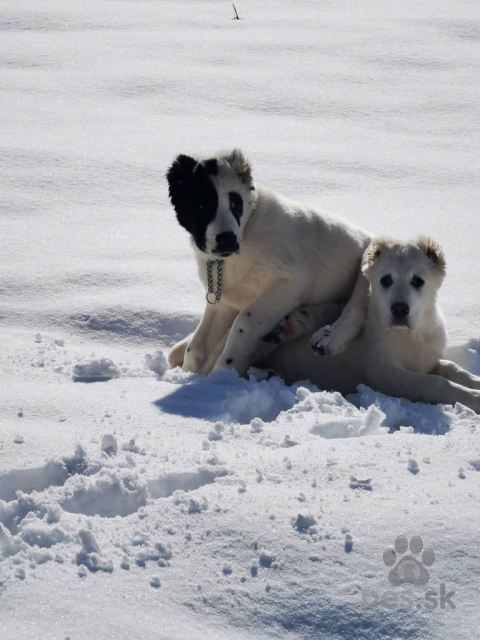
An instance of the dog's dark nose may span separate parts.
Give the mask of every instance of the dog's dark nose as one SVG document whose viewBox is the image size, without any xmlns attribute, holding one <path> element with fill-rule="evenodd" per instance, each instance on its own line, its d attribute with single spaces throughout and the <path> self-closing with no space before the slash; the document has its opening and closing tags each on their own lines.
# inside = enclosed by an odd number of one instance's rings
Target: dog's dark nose
<svg viewBox="0 0 480 640">
<path fill-rule="evenodd" d="M 216 235 L 216 246 L 215 253 L 222 255 L 231 255 L 239 250 L 239 246 L 236 235 L 232 232 L 224 232 Z"/>
<path fill-rule="evenodd" d="M 408 316 L 410 310 L 408 305 L 405 303 L 394 303 L 391 307 L 391 312 L 394 317 L 398 319 L 402 319 Z"/>
</svg>

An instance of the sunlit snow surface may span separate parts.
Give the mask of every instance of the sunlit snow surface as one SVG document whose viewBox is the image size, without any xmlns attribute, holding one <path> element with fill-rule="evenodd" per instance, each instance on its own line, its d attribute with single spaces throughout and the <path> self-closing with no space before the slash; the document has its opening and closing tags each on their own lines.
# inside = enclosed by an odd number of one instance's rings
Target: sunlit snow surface
<svg viewBox="0 0 480 640">
<path fill-rule="evenodd" d="M 160 351 L 194 329 L 204 301 L 188 241 L 169 207 L 164 173 L 175 155 L 240 146 L 251 159 L 256 179 L 288 195 L 330 209 L 374 232 L 407 238 L 426 232 L 440 242 L 448 258 L 448 275 L 441 298 L 456 359 L 480 374 L 479 147 L 480 10 L 477 2 L 347 2 L 293 1 L 235 2 L 241 21 L 236 21 L 228 1 L 2 1 L 0 8 L 0 321 L 0 637 L 7 639 L 236 639 L 477 638 L 478 634 L 480 420 L 468 410 L 419 405 L 391 399 L 363 387 L 349 402 L 337 394 L 320 393 L 306 383 L 287 389 L 278 381 L 239 380 L 231 373 L 205 379 L 164 370 Z M 390 585 L 382 554 L 401 534 L 420 537 L 436 554 L 428 587 L 409 586 L 422 609 L 362 608 L 362 593 L 408 590 Z M 424 592 L 454 589 L 456 609 L 425 610 Z M 88 371 L 91 379 L 104 379 L 107 361 L 121 377 L 90 384 L 73 380 L 74 371 Z"/>
</svg>

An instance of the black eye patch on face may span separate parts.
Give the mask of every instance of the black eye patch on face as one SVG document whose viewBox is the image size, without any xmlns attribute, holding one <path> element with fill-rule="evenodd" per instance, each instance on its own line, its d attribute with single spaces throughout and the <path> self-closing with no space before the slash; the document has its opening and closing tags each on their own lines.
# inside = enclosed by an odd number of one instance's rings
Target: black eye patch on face
<svg viewBox="0 0 480 640">
<path fill-rule="evenodd" d="M 205 249 L 206 228 L 214 220 L 218 207 L 218 195 L 211 178 L 217 168 L 217 163 L 215 159 L 206 162 L 206 167 L 188 156 L 179 155 L 167 172 L 170 198 L 176 212 L 178 221 L 193 237 L 197 246 L 201 250 Z"/>
<path fill-rule="evenodd" d="M 230 210 L 237 222 L 240 227 L 240 219 L 243 213 L 243 202 L 242 198 L 238 193 L 234 192 L 229 192 L 229 198 Z"/>
</svg>

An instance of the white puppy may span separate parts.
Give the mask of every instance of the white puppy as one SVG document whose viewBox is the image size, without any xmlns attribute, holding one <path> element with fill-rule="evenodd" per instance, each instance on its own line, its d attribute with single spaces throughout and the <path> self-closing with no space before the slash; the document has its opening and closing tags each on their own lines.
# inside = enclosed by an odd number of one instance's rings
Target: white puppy
<svg viewBox="0 0 480 640">
<path fill-rule="evenodd" d="M 288 384 L 307 378 L 322 389 L 336 390 L 344 394 L 353 393 L 358 385 L 363 383 L 382 393 L 421 402 L 453 404 L 460 402 L 480 414 L 480 379 L 451 362 L 442 359 L 446 344 L 445 324 L 437 303 L 437 293 L 445 274 L 445 261 L 442 251 L 433 241 L 420 238 L 416 242 L 402 243 L 381 239 L 373 242 L 364 254 L 362 269 L 370 288 L 366 321 L 363 332 L 353 341 L 340 346 L 338 356 L 317 357 L 312 350 L 326 353 L 317 340 L 325 335 L 325 329 L 314 335 L 313 340 L 307 335 L 281 345 L 261 364 L 281 373 Z M 324 319 L 323 309 L 308 309 L 308 316 L 313 331 L 316 312 L 322 324 Z M 302 314 L 300 308 L 289 315 L 293 320 Z"/>
<path fill-rule="evenodd" d="M 334 324 L 328 339 L 329 351 L 335 352 L 336 347 L 354 338 L 364 319 L 363 301 L 366 291 L 364 277 L 358 278 L 362 255 L 371 238 L 367 234 L 342 220 L 287 199 L 272 191 L 254 184 L 251 168 L 240 150 L 236 149 L 204 160 L 183 155 L 178 156 L 168 171 L 169 194 L 180 224 L 189 232 L 198 266 L 200 279 L 207 293 L 207 302 L 202 320 L 195 333 L 176 345 L 169 355 L 170 366 L 183 365 L 184 370 L 206 375 L 213 370 L 231 368 L 243 375 L 252 363 L 252 357 L 258 352 L 259 342 L 290 311 L 304 305 L 322 305 L 325 322 L 330 320 L 335 303 L 350 299 L 339 322 Z M 297 319 L 300 325 L 304 320 L 300 313 Z"/>
</svg>

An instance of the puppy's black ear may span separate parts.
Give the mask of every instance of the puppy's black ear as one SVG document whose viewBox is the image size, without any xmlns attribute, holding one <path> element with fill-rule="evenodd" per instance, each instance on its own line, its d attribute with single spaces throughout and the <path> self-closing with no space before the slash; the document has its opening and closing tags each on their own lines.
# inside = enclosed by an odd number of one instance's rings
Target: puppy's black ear
<svg viewBox="0 0 480 640">
<path fill-rule="evenodd" d="M 231 153 L 227 156 L 226 160 L 242 181 L 246 184 L 252 183 L 252 172 L 251 167 L 248 161 L 241 150 L 237 148 L 234 148 Z"/>
<path fill-rule="evenodd" d="M 197 161 L 189 156 L 181 154 L 174 161 L 168 170 L 166 175 L 169 186 L 169 192 L 170 200 L 175 208 L 179 198 L 181 198 L 185 188 L 190 183 Z"/>
<path fill-rule="evenodd" d="M 423 251 L 434 267 L 434 268 L 443 273 L 445 273 L 446 269 L 446 261 L 444 253 L 439 244 L 430 238 L 426 237 L 420 237 L 417 241 L 417 246 Z"/>
</svg>

